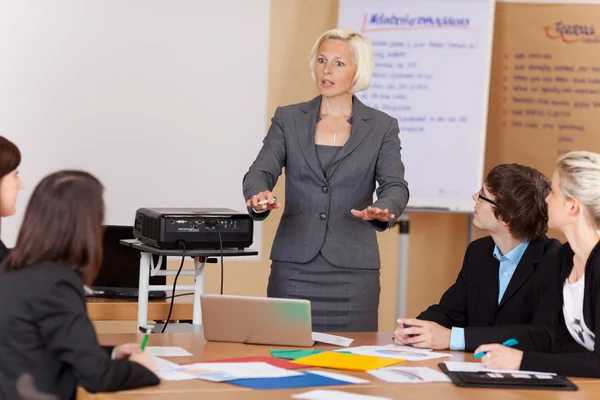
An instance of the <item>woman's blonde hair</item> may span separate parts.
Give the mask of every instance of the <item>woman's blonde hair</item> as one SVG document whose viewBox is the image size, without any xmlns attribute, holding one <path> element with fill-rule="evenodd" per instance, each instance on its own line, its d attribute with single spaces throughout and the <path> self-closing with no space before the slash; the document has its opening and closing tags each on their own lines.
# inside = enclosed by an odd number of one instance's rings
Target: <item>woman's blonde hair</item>
<svg viewBox="0 0 600 400">
<path fill-rule="evenodd" d="M 582 209 L 583 215 L 592 225 L 596 229 L 600 230 L 600 154 L 584 151 L 573 151 L 563 155 L 558 159 L 557 166 L 560 187 L 564 195 L 568 198 L 579 200 Z"/>
<path fill-rule="evenodd" d="M 369 39 L 365 36 L 356 31 L 343 29 L 333 29 L 327 31 L 320 36 L 312 48 L 310 58 L 310 68 L 313 81 L 316 85 L 316 79 L 314 69 L 318 51 L 322 43 L 326 40 L 339 40 L 348 44 L 351 50 L 353 59 L 357 66 L 357 70 L 353 81 L 353 85 L 350 91 L 352 93 L 367 90 L 369 86 L 374 69 L 374 57 L 372 45 Z"/>
</svg>

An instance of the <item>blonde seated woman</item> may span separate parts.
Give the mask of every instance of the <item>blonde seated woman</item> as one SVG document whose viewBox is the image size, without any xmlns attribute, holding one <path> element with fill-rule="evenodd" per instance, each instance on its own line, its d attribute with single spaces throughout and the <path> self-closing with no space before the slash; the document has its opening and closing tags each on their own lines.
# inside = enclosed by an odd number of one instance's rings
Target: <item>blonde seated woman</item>
<svg viewBox="0 0 600 400">
<path fill-rule="evenodd" d="M 537 351 L 522 351 L 496 344 L 481 345 L 475 352 L 487 352 L 482 359 L 484 364 L 490 368 L 499 369 L 517 369 L 552 372 L 567 376 L 590 377 L 600 377 L 600 349 L 595 338 L 600 337 L 600 154 L 588 152 L 570 152 L 559 158 L 552 180 L 552 191 L 547 197 L 549 220 L 549 227 L 559 229 L 566 237 L 568 242 L 560 249 L 557 261 L 560 265 L 562 288 L 562 309 L 551 326 L 530 327 L 529 335 L 537 344 Z"/>
</svg>

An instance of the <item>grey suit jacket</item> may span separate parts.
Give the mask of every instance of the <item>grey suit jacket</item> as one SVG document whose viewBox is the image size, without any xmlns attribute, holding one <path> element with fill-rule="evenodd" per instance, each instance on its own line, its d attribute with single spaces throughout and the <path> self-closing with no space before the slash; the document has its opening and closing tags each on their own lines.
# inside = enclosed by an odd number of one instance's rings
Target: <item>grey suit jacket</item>
<svg viewBox="0 0 600 400">
<path fill-rule="evenodd" d="M 243 190 L 246 200 L 260 192 L 273 189 L 284 167 L 286 171 L 286 185 L 285 206 L 272 248 L 270 259 L 277 261 L 304 263 L 314 258 L 319 252 L 333 265 L 346 268 L 378 269 L 380 265 L 379 253 L 375 230 L 382 231 L 392 226 L 394 222 L 367 221 L 354 217 L 350 209 L 362 210 L 372 204 L 382 209 L 387 209 L 397 217 L 402 213 L 409 199 L 409 193 L 400 154 L 401 150 L 397 120 L 382 112 L 366 106 L 354 96 L 353 101 L 353 114 L 350 138 L 324 173 L 317 157 L 314 137 L 321 101 L 321 95 L 308 102 L 277 108 L 270 128 L 263 142 L 263 147 L 243 179 Z M 251 216 L 256 220 L 264 220 L 269 213 L 255 213 L 250 209 Z M 373 193 L 378 182 L 377 201 L 373 204 Z"/>
</svg>

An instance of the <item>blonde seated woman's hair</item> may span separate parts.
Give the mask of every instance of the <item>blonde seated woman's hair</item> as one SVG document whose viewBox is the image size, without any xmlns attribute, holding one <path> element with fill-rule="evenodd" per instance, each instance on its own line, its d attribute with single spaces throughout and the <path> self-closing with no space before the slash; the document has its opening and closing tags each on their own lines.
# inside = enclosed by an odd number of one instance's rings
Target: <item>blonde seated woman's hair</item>
<svg viewBox="0 0 600 400">
<path fill-rule="evenodd" d="M 558 175 L 560 180 L 560 187 L 566 198 L 578 200 L 582 211 L 580 214 L 590 226 L 600 234 L 600 154 L 584 151 L 574 151 L 563 155 L 558 159 L 557 166 Z"/>
<path fill-rule="evenodd" d="M 312 48 L 309 61 L 312 79 L 316 84 L 316 79 L 314 69 L 318 52 L 322 43 L 327 40 L 339 40 L 347 43 L 351 50 L 353 59 L 357 66 L 356 74 L 353 81 L 353 85 L 350 90 L 351 93 L 367 90 L 369 86 L 374 69 L 374 55 L 372 45 L 369 39 L 358 32 L 352 30 L 342 29 L 333 29 L 327 31 L 320 36 Z"/>
</svg>

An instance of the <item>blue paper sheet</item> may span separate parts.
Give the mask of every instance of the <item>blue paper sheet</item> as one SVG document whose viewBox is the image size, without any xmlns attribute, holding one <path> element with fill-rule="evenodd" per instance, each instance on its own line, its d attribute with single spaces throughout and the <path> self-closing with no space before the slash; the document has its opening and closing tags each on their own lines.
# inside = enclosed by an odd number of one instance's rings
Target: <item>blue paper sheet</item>
<svg viewBox="0 0 600 400">
<path fill-rule="evenodd" d="M 304 375 L 278 378 L 262 378 L 244 379 L 232 380 L 225 382 L 227 383 L 249 388 L 262 390 L 275 389 L 302 388 L 307 387 L 327 386 L 346 385 L 351 385 L 351 383 L 319 375 L 313 374 L 309 372 L 305 372 Z"/>
</svg>

